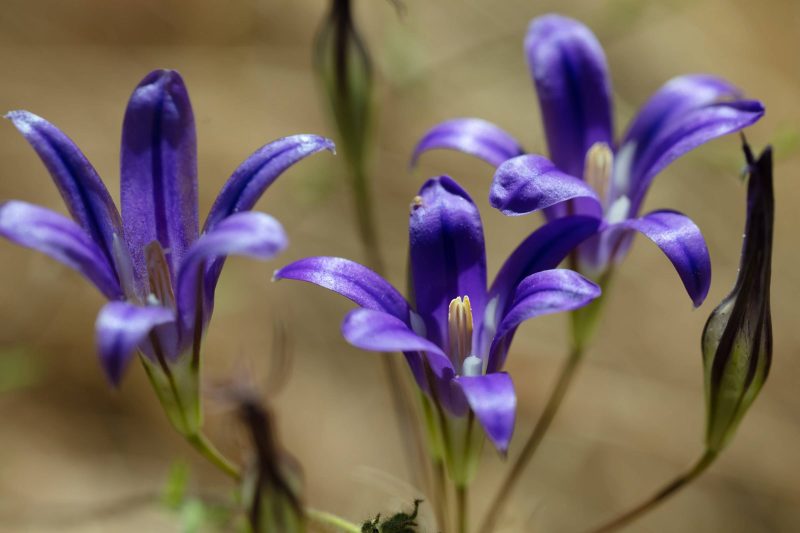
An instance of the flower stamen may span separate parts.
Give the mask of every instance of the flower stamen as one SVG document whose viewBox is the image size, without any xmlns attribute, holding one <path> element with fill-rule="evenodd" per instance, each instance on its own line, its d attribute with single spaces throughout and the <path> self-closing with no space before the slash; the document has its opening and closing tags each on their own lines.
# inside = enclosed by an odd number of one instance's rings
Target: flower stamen
<svg viewBox="0 0 800 533">
<path fill-rule="evenodd" d="M 594 189 L 604 205 L 608 194 L 614 161 L 614 155 L 609 145 L 603 142 L 595 142 L 586 153 L 584 169 L 584 181 Z"/>
<path fill-rule="evenodd" d="M 153 241 L 145 247 L 146 262 L 150 288 L 150 295 L 154 297 L 162 306 L 175 309 L 175 299 L 171 280 L 171 276 L 163 248 L 158 241 Z"/>
<path fill-rule="evenodd" d="M 451 359 L 456 366 L 460 367 L 465 359 L 471 355 L 472 346 L 473 324 L 473 319 L 469 296 L 464 296 L 463 298 L 457 297 L 450 302 L 448 313 L 448 327 L 449 333 L 450 355 Z"/>
</svg>

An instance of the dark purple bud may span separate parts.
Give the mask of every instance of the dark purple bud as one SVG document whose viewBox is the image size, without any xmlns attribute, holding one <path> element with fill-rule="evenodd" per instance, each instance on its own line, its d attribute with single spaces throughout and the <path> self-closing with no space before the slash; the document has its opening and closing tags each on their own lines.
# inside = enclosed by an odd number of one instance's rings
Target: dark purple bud
<svg viewBox="0 0 800 533">
<path fill-rule="evenodd" d="M 770 302 L 770 292 L 774 205 L 772 173 L 772 151 L 768 146 L 756 161 L 745 141 L 744 148 L 749 173 L 747 207 L 747 218 L 739 273 L 733 290 L 711 314 L 703 332 L 702 344 L 705 372 L 705 382 L 708 417 L 706 444 L 710 451 L 720 451 L 733 435 L 740 421 L 758 394 L 768 375 L 772 356 L 772 332 Z"/>
</svg>

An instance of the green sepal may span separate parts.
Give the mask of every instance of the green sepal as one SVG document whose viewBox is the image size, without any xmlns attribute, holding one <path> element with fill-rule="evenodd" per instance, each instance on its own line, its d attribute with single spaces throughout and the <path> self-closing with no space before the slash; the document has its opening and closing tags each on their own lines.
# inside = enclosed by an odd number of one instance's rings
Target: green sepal
<svg viewBox="0 0 800 533">
<path fill-rule="evenodd" d="M 168 363 L 167 371 L 159 364 L 142 355 L 140 357 L 147 375 L 160 402 L 169 420 L 175 429 L 184 436 L 191 436 L 199 434 L 203 421 L 202 407 L 199 395 L 199 370 L 197 366 L 192 364 L 192 359 L 187 353 L 178 357 L 176 361 Z"/>
</svg>

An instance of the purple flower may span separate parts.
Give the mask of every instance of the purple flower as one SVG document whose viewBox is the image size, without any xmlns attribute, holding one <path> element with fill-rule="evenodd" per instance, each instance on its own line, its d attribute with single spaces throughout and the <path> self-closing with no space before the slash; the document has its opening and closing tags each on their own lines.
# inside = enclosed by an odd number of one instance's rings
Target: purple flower
<svg viewBox="0 0 800 533">
<path fill-rule="evenodd" d="M 683 214 L 664 209 L 639 217 L 640 208 L 654 176 L 674 160 L 707 141 L 752 125 L 765 111 L 759 101 L 741 99 L 739 90 L 725 80 L 707 75 L 678 76 L 665 84 L 642 108 L 620 141 L 615 143 L 612 124 L 611 87 L 605 55 L 597 39 L 587 27 L 577 21 L 557 15 L 548 15 L 532 20 L 525 42 L 525 51 L 537 92 L 551 159 L 527 153 L 512 136 L 493 124 L 474 118 L 452 120 L 439 125 L 426 134 L 415 150 L 414 162 L 424 150 L 447 147 L 474 155 L 497 167 L 490 195 L 491 204 L 507 215 L 520 215 L 544 209 L 549 219 L 579 213 L 599 220 L 597 234 L 579 247 L 577 254 L 579 270 L 600 279 L 628 250 L 633 232 L 640 232 L 657 244 L 672 262 L 695 305 L 701 305 L 710 286 L 710 261 L 705 242 L 697 226 Z"/>
<path fill-rule="evenodd" d="M 145 355 L 150 379 L 158 380 L 180 359 L 191 360 L 191 369 L 197 370 L 199 342 L 212 312 L 214 291 L 226 255 L 236 254 L 268 259 L 287 246 L 283 227 L 269 215 L 249 211 L 268 186 L 286 169 L 306 156 L 324 149 L 334 150 L 330 140 L 311 135 L 298 135 L 277 140 L 258 149 L 233 173 L 214 203 L 201 233 L 198 226 L 196 139 L 192 108 L 184 82 L 176 71 L 157 70 L 147 75 L 132 93 L 125 115 L 121 151 L 121 217 L 98 174 L 77 146 L 54 125 L 28 111 L 13 111 L 7 115 L 44 162 L 64 200 L 73 220 L 47 209 L 19 201 L 0 203 L 0 234 L 18 244 L 43 252 L 84 275 L 111 301 L 99 312 L 96 324 L 97 345 L 101 363 L 110 381 L 116 386 L 138 347 Z M 192 357 L 180 357 L 191 351 Z"/>
<path fill-rule="evenodd" d="M 471 411 L 499 451 L 506 451 L 513 432 L 516 400 L 511 378 L 502 369 L 514 332 L 523 321 L 544 314 L 577 309 L 599 296 L 600 288 L 573 271 L 555 268 L 576 245 L 596 230 L 597 219 L 582 216 L 566 217 L 549 223 L 526 238 L 505 262 L 492 285 L 487 287 L 486 260 L 482 223 L 476 206 L 466 192 L 451 178 L 443 176 L 427 181 L 412 202 L 409 223 L 411 304 L 387 281 L 366 267 L 345 259 L 330 257 L 312 257 L 295 262 L 277 271 L 274 277 L 310 282 L 336 292 L 354 301 L 360 308 L 350 312 L 343 322 L 342 333 L 349 343 L 362 349 L 383 352 L 403 351 L 418 386 L 451 417 L 463 418 Z"/>
</svg>

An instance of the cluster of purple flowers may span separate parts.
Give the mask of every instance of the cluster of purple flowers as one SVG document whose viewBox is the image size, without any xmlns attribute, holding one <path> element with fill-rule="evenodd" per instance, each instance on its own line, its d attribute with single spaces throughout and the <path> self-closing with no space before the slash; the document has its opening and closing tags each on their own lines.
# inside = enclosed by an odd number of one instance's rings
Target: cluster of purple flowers
<svg viewBox="0 0 800 533">
<path fill-rule="evenodd" d="M 597 299 L 613 268 L 624 258 L 637 231 L 655 243 L 671 261 L 695 306 L 704 302 L 711 282 L 711 261 L 700 229 L 685 215 L 668 209 L 639 214 L 653 178 L 674 160 L 702 144 L 754 124 L 765 113 L 760 101 L 746 99 L 727 81 L 706 74 L 672 78 L 646 102 L 621 138 L 614 135 L 611 83 L 604 52 L 591 30 L 575 20 L 548 14 L 531 22 L 524 47 L 539 102 L 550 157 L 528 153 L 508 132 L 479 118 L 458 118 L 433 127 L 419 142 L 411 160 L 432 149 L 452 149 L 476 156 L 496 168 L 488 195 L 492 206 L 510 217 L 543 210 L 547 220 L 513 250 L 489 284 L 482 219 L 470 195 L 450 176 L 435 177 L 424 183 L 409 205 L 409 294 L 405 296 L 379 274 L 351 260 L 335 257 L 309 257 L 278 269 L 273 278 L 305 281 L 339 293 L 359 306 L 345 316 L 341 333 L 349 343 L 364 350 L 403 353 L 415 383 L 438 414 L 437 431 L 452 476 L 465 484 L 471 476 L 469 465 L 479 446 L 455 451 L 452 434 L 463 431 L 469 444 L 483 439 L 471 426 L 473 416 L 495 448 L 505 455 L 513 435 L 517 402 L 512 379 L 503 369 L 516 330 L 524 321 L 544 314 L 575 311 Z M 285 248 L 288 241 L 279 222 L 251 208 L 280 173 L 312 153 L 333 149 L 332 141 L 315 135 L 296 135 L 265 144 L 236 169 L 217 197 L 201 231 L 198 224 L 196 138 L 192 108 L 182 78 L 175 71 L 153 71 L 134 89 L 125 114 L 121 152 L 121 212 L 87 159 L 66 135 L 46 120 L 26 111 L 13 111 L 7 115 L 45 163 L 73 218 L 17 200 L 0 204 L 0 236 L 46 254 L 83 274 L 108 300 L 96 321 L 97 354 L 111 384 L 118 385 L 128 364 L 137 352 L 178 430 L 194 435 L 200 426 L 198 380 L 202 338 L 212 314 L 215 290 L 226 255 L 237 254 L 270 260 Z M 739 282 L 725 312 L 756 328 L 740 314 L 757 314 L 768 321 L 768 257 L 752 268 L 745 253 L 742 269 L 755 282 Z M 724 403 L 725 362 L 711 354 L 708 358 L 710 402 Z M 711 422 L 709 438 L 719 445 L 740 413 L 735 408 Z M 709 323 L 709 336 L 722 329 L 728 344 L 739 342 L 725 314 L 725 324 Z M 757 199 L 747 223 L 755 227 L 772 207 Z M 751 357 L 752 377 L 766 376 L 769 357 Z M 748 333 L 759 338 L 759 348 L 771 340 L 764 329 Z M 735 304 L 739 293 L 748 291 L 750 303 Z M 709 352 L 727 349 L 711 338 Z M 753 181 L 757 193 L 767 187 L 763 179 Z M 767 164 L 750 159 L 751 169 Z M 571 269 L 558 267 L 569 256 Z"/>
</svg>

